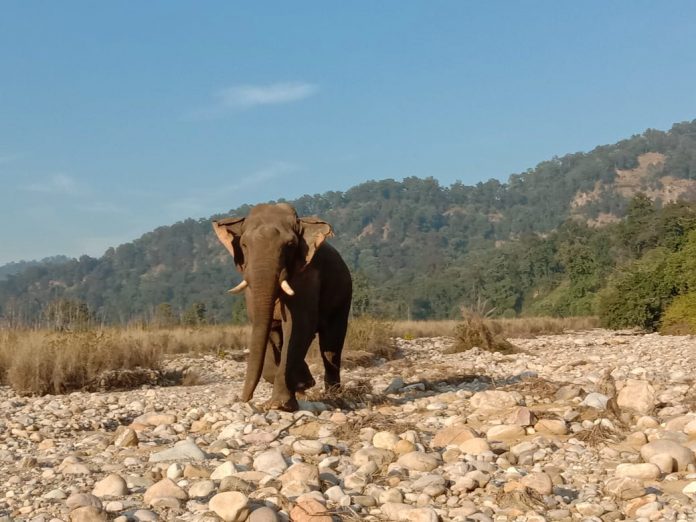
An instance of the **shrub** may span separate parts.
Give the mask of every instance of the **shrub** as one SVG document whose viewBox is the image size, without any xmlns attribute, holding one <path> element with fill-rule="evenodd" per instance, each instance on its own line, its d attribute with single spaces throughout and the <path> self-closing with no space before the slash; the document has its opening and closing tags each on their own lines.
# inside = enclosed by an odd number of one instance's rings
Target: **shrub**
<svg viewBox="0 0 696 522">
<path fill-rule="evenodd" d="M 609 282 L 606 288 L 600 293 L 599 306 L 599 314 L 603 325 L 612 328 L 639 327 L 652 332 L 658 327 L 664 310 L 671 300 L 674 293 L 674 284 L 666 274 L 665 268 L 667 264 L 668 252 L 663 248 L 655 248 L 647 253 L 643 258 L 630 264 L 616 274 Z"/>
<path fill-rule="evenodd" d="M 676 297 L 666 309 L 662 318 L 660 333 L 670 335 L 677 335 L 696 334 L 696 292 L 691 292 Z"/>
</svg>

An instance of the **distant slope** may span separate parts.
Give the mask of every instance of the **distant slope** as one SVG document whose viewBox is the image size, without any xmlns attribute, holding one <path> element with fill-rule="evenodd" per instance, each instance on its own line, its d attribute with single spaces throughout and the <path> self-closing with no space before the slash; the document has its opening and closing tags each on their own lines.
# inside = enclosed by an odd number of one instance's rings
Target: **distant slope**
<svg viewBox="0 0 696 522">
<path fill-rule="evenodd" d="M 301 215 L 318 214 L 332 223 L 338 236 L 331 241 L 341 251 L 356 276 L 356 307 L 394 317 L 442 318 L 456 314 L 459 304 L 482 296 L 497 303 L 499 282 L 509 270 L 501 259 L 504 245 L 524 239 L 543 237 L 569 219 L 596 227 L 622 219 L 631 196 L 642 191 L 661 204 L 677 198 L 696 200 L 696 121 L 674 125 L 669 132 L 650 130 L 617 143 L 545 161 L 524 173 L 513 175 L 506 184 L 493 179 L 470 187 L 459 183 L 442 188 L 434 178 L 370 181 L 346 191 L 304 196 L 292 202 Z M 135 241 L 108 250 L 100 259 L 84 257 L 58 265 L 32 265 L 0 282 L 0 314 L 30 321 L 39 317 L 47 303 L 60 297 L 84 301 L 101 319 L 112 323 L 152 317 L 159 303 L 169 303 L 177 315 L 198 302 L 205 303 L 210 320 L 227 321 L 242 302 L 223 293 L 238 278 L 230 258 L 211 232 L 210 220 L 188 220 L 151 231 Z M 525 296 L 499 298 L 510 314 L 524 308 Z M 247 206 L 229 211 L 229 215 L 245 215 Z M 549 271 L 557 270 L 549 257 Z M 493 269 L 492 262 L 503 263 Z"/>
</svg>

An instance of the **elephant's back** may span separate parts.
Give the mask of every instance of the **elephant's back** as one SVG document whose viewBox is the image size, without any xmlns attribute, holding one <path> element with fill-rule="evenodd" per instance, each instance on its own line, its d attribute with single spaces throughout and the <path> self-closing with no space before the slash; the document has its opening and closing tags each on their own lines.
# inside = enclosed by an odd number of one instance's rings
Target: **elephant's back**
<svg viewBox="0 0 696 522">
<path fill-rule="evenodd" d="M 318 248 L 312 263 L 319 272 L 321 284 L 321 293 L 323 305 L 329 305 L 342 306 L 349 305 L 352 295 L 352 280 L 349 269 L 339 252 L 331 245 L 325 242 Z"/>
</svg>

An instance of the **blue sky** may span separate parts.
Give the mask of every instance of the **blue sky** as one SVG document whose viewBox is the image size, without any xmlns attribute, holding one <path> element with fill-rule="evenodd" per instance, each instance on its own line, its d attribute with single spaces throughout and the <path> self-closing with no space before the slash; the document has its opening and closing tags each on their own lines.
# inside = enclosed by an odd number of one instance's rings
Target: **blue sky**
<svg viewBox="0 0 696 522">
<path fill-rule="evenodd" d="M 652 128 L 667 129 L 672 123 L 696 118 L 694 2 L 583 2 L 531 1 L 511 2 L 416 1 L 294 2 L 40 2 L 15 0 L 0 5 L 0 263 L 59 254 L 100 256 L 107 247 L 126 242 L 157 226 L 227 211 L 241 204 L 345 189 L 369 179 L 435 176 L 445 186 L 459 179 L 469 185 L 493 177 L 503 180 L 555 155 L 589 149 Z"/>
</svg>

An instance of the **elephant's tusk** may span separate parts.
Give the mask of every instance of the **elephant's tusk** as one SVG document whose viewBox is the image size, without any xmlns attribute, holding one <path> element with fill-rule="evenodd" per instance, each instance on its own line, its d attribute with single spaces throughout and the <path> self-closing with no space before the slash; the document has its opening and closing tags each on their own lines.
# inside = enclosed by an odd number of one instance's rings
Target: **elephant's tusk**
<svg viewBox="0 0 696 522">
<path fill-rule="evenodd" d="M 287 295 L 292 296 L 296 293 L 294 291 L 286 280 L 282 280 L 280 284 L 281 288 Z"/>
<path fill-rule="evenodd" d="M 228 289 L 228 293 L 232 293 L 235 294 L 239 293 L 245 289 L 248 285 L 248 283 L 246 280 L 242 280 L 242 282 L 240 283 L 235 287 L 229 290 Z"/>
</svg>

